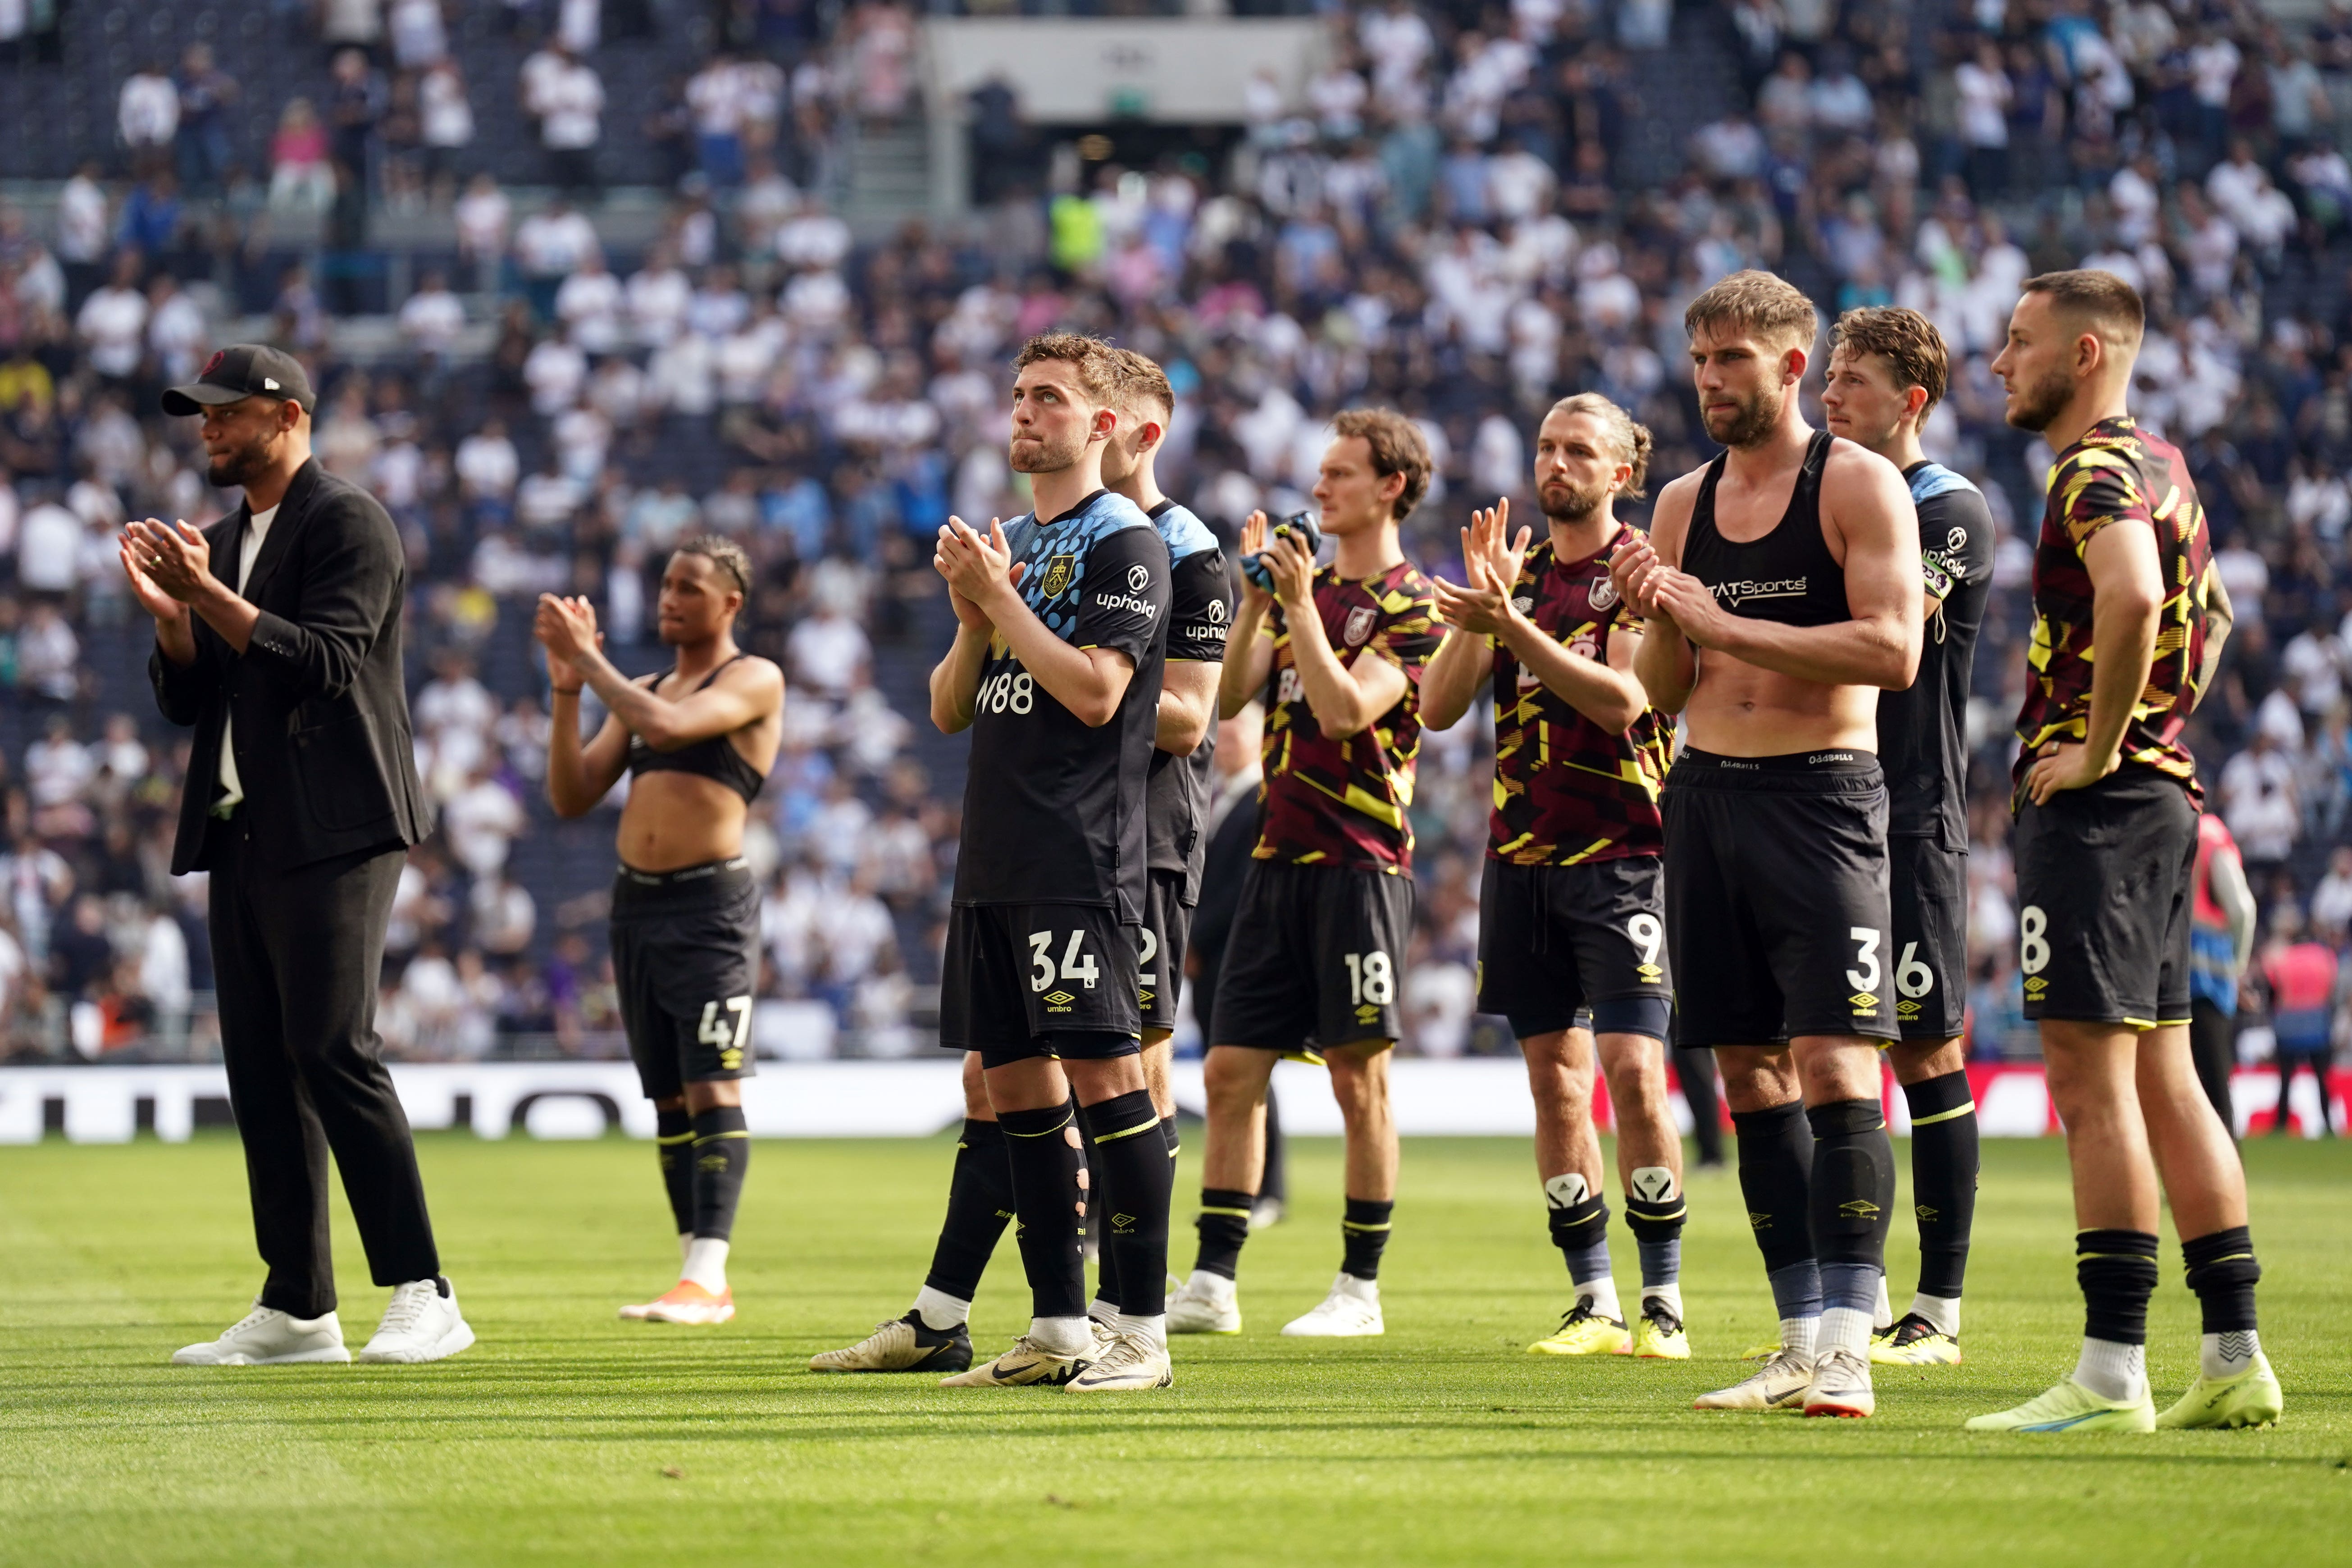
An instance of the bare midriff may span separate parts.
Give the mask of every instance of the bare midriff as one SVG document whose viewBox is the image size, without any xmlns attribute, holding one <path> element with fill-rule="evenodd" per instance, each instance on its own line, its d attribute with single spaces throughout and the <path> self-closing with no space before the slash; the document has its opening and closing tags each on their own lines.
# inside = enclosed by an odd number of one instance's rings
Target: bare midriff
<svg viewBox="0 0 2352 1568">
<path fill-rule="evenodd" d="M 623 864 L 646 872 L 665 872 L 736 857 L 741 852 L 748 805 L 734 789 L 698 774 L 673 772 L 649 772 L 633 779 L 616 833 L 616 850 Z"/>
<path fill-rule="evenodd" d="M 1733 757 L 1762 757 L 1829 750 L 1848 750 L 1875 754 L 1878 689 L 1863 685 L 1833 685 L 1802 679 L 1754 666 L 1717 650 L 1697 650 L 1697 678 L 1685 709 L 1689 744 L 1704 752 Z"/>
</svg>

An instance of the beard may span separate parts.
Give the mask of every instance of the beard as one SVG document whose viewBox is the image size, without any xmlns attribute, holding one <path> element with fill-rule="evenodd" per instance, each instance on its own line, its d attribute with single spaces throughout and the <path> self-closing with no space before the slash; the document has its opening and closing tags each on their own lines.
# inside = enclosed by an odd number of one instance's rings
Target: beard
<svg viewBox="0 0 2352 1568">
<path fill-rule="evenodd" d="M 219 489 L 243 487 L 268 468 L 268 439 L 257 436 L 240 447 L 211 458 L 207 472 L 208 484 Z"/>
<path fill-rule="evenodd" d="M 1764 439 L 1780 421 L 1787 395 L 1783 389 L 1768 386 L 1739 401 L 1735 411 L 1718 424 L 1718 415 L 1706 414 L 1703 419 L 1709 437 L 1727 447 L 1746 447 Z"/>
<path fill-rule="evenodd" d="M 2021 391 L 2018 396 L 2015 408 L 2007 415 L 2007 422 L 2013 427 L 2038 433 L 2046 429 L 2063 410 L 2074 392 L 2074 379 L 2063 367 L 2053 367 L 2051 371 Z"/>
<path fill-rule="evenodd" d="M 1606 485 L 1580 487 L 1565 480 L 1538 488 L 1538 505 L 1548 521 L 1564 523 L 1574 523 L 1585 521 L 1604 504 L 1610 492 Z"/>
<path fill-rule="evenodd" d="M 1085 437 L 1081 434 L 1058 444 L 1042 436 L 1018 438 L 1008 445 L 1008 464 L 1014 471 L 1032 474 L 1055 472 L 1071 467 L 1077 461 L 1084 447 Z"/>
</svg>

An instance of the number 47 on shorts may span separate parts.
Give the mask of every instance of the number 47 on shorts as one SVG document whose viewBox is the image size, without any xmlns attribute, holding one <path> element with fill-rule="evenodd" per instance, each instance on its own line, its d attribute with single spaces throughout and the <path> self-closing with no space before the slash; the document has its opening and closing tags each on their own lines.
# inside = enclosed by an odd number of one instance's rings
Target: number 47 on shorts
<svg viewBox="0 0 2352 1568">
<path fill-rule="evenodd" d="M 718 1047 L 722 1070 L 733 1071 L 740 1068 L 754 998 L 747 994 L 706 1002 L 697 1031 L 698 1041 Z M 720 1016 L 722 1007 L 731 1019 Z"/>
</svg>

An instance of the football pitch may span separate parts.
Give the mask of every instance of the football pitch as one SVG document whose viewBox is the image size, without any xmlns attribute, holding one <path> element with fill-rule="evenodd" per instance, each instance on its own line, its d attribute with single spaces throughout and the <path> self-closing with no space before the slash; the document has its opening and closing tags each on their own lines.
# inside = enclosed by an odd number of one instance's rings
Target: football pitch
<svg viewBox="0 0 2352 1568">
<path fill-rule="evenodd" d="M 2286 1421 L 2273 1432 L 2022 1438 L 1963 1435 L 1960 1420 L 2038 1392 L 2071 1364 L 2081 1321 L 2063 1145 L 1988 1140 L 1959 1368 L 1879 1369 L 1880 1415 L 1867 1423 L 1692 1413 L 1690 1396 L 1743 1375 L 1737 1352 L 1771 1332 L 1773 1316 L 1731 1175 L 1694 1174 L 1684 1281 L 1696 1359 L 1688 1363 L 1550 1360 L 1524 1353 L 1565 1306 L 1566 1282 L 1522 1140 L 1410 1140 L 1383 1285 L 1387 1337 L 1358 1342 L 1282 1340 L 1278 1325 L 1319 1299 L 1338 1261 L 1338 1144 L 1294 1142 L 1292 1215 L 1244 1254 L 1244 1335 L 1176 1341 L 1178 1386 L 1153 1395 L 938 1389 L 929 1378 L 814 1376 L 804 1361 L 904 1310 L 927 1262 L 949 1172 L 949 1142 L 760 1143 L 730 1269 L 740 1315 L 718 1331 L 620 1323 L 614 1308 L 666 1288 L 677 1264 L 649 1144 L 419 1138 L 446 1261 L 480 1344 L 432 1367 L 172 1368 L 165 1358 L 237 1318 L 257 1282 L 236 1142 L 205 1133 L 187 1144 L 0 1148 L 0 1562 L 160 1563 L 1567 1563 L 2341 1562 L 2352 1548 L 2352 1150 L 2337 1143 L 2249 1144 L 2265 1343 L 2287 1392 Z M 2168 1228 L 2148 1360 L 2160 1405 L 2194 1374 L 2196 1319 Z M 983 1355 L 1026 1324 L 1026 1293 L 1008 1236 L 974 1317 Z M 362 1343 L 383 1307 L 345 1215 L 336 1234 L 347 1342 Z M 1189 1146 L 1179 1176 L 1177 1264 L 1189 1264 L 1197 1170 Z M 1907 1208 L 1889 1254 L 1898 1310 L 1915 1278 Z M 1633 1247 L 1612 1225 L 1621 1288 L 1632 1298 Z"/>
</svg>

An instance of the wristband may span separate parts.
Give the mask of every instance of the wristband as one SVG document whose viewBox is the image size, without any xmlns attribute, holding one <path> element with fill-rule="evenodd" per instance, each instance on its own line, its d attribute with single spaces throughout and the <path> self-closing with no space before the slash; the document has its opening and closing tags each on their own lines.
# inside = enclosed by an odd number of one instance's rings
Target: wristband
<svg viewBox="0 0 2352 1568">
<path fill-rule="evenodd" d="M 579 695 L 583 690 L 583 687 L 564 688 L 554 686 L 551 683 L 551 693 L 558 695 Z"/>
</svg>

